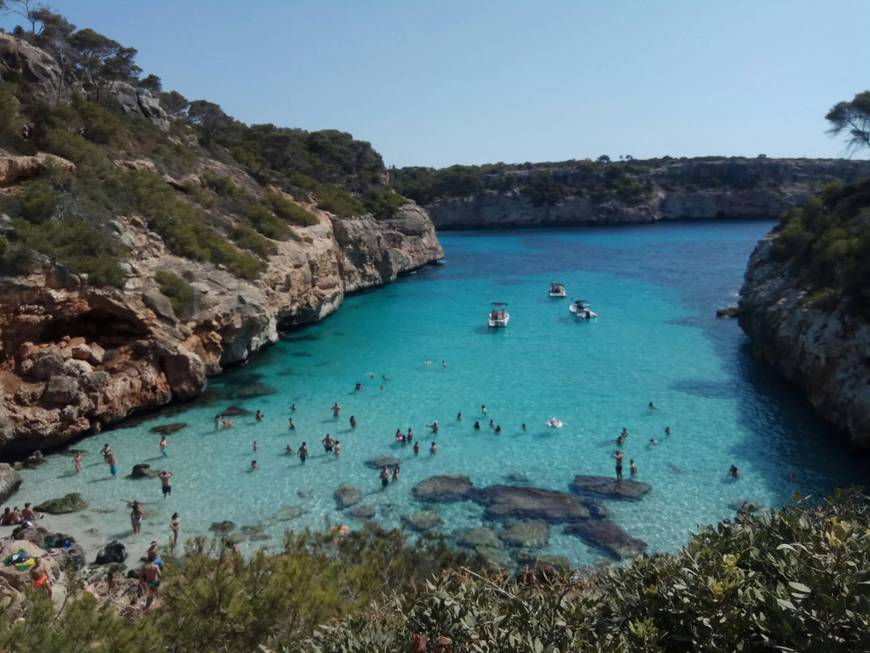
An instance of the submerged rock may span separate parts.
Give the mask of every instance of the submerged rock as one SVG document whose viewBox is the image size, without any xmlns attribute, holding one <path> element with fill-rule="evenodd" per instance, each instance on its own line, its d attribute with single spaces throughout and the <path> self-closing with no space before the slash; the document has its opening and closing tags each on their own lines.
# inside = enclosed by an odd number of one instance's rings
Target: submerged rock
<svg viewBox="0 0 870 653">
<path fill-rule="evenodd" d="M 371 469 L 378 470 L 382 469 L 383 466 L 387 466 L 391 468 L 396 464 L 400 464 L 401 461 L 398 458 L 390 456 L 379 456 L 366 460 L 365 465 Z"/>
<path fill-rule="evenodd" d="M 487 546 L 479 546 L 475 548 L 476 553 L 486 560 L 488 562 L 499 567 L 512 568 L 515 566 L 514 561 L 508 552 L 498 548 Z"/>
<path fill-rule="evenodd" d="M 647 543 L 628 534 L 617 524 L 609 520 L 601 519 L 597 520 L 588 520 L 567 526 L 564 530 L 565 533 L 577 536 L 587 543 L 599 549 L 620 560 L 630 558 L 641 554 L 647 549 Z"/>
<path fill-rule="evenodd" d="M 251 411 L 237 406 L 232 405 L 227 408 L 222 412 L 220 414 L 221 417 L 244 416 L 251 415 Z"/>
<path fill-rule="evenodd" d="M 187 423 L 183 422 L 178 422 L 158 426 L 150 428 L 150 432 L 159 434 L 164 435 L 168 435 L 173 434 L 187 427 Z"/>
<path fill-rule="evenodd" d="M 611 499 L 638 499 L 650 491 L 651 485 L 633 480 L 617 480 L 611 477 L 582 475 L 576 475 L 569 489 L 576 494 L 586 494 Z"/>
<path fill-rule="evenodd" d="M 4 503 L 8 499 L 19 489 L 22 481 L 20 474 L 10 465 L 6 463 L 0 463 L 0 503 Z"/>
<path fill-rule="evenodd" d="M 270 386 L 260 383 L 240 388 L 235 390 L 230 398 L 246 399 L 272 395 L 275 394 L 276 390 Z"/>
<path fill-rule="evenodd" d="M 339 509 L 345 509 L 359 502 L 363 497 L 363 492 L 354 486 L 349 484 L 341 484 L 336 490 L 334 494 L 337 505 Z"/>
<path fill-rule="evenodd" d="M 278 510 L 270 517 L 270 521 L 280 522 L 294 520 L 306 512 L 301 506 L 288 506 Z"/>
<path fill-rule="evenodd" d="M 236 524 L 229 520 L 225 520 L 218 522 L 214 522 L 209 526 L 209 531 L 220 535 L 229 533 L 236 529 Z"/>
<path fill-rule="evenodd" d="M 549 527 L 546 522 L 539 520 L 530 520 L 517 522 L 509 526 L 499 533 L 501 540 L 510 546 L 521 547 L 525 549 L 536 549 L 546 547 L 549 541 Z"/>
<path fill-rule="evenodd" d="M 117 541 L 112 541 L 103 547 L 98 553 L 94 563 L 99 565 L 117 563 L 123 563 L 127 557 L 126 547 L 121 543 Z"/>
<path fill-rule="evenodd" d="M 416 484 L 413 489 L 413 494 L 415 498 L 422 501 L 437 502 L 451 502 L 471 499 L 474 494 L 473 484 L 467 476 L 461 475 L 438 475 L 426 479 Z"/>
<path fill-rule="evenodd" d="M 79 493 L 69 493 L 63 497 L 48 500 L 34 507 L 34 511 L 50 514 L 64 514 L 81 511 L 88 507 L 88 503 L 83 499 Z"/>
<path fill-rule="evenodd" d="M 423 511 L 416 511 L 402 516 L 402 521 L 413 530 L 420 531 L 426 531 L 440 525 L 442 521 L 439 515 L 433 511 L 425 510 Z"/>
<path fill-rule="evenodd" d="M 375 507 L 371 505 L 356 505 L 348 511 L 351 516 L 360 519 L 370 519 L 374 517 L 376 513 Z"/>
<path fill-rule="evenodd" d="M 149 464 L 146 463 L 134 464 L 130 476 L 133 479 L 151 478 L 153 474 Z"/>
<path fill-rule="evenodd" d="M 603 515 L 603 508 L 593 503 L 585 501 L 571 494 L 545 489 L 498 485 L 487 487 L 475 494 L 475 500 L 485 506 L 485 518 L 493 520 L 516 519 L 537 519 L 552 523 L 569 523 Z"/>
<path fill-rule="evenodd" d="M 502 544 L 497 534 L 493 529 L 486 527 L 479 527 L 462 530 L 456 533 L 455 538 L 457 543 L 470 548 L 487 547 L 494 549 L 500 549 Z"/>
</svg>

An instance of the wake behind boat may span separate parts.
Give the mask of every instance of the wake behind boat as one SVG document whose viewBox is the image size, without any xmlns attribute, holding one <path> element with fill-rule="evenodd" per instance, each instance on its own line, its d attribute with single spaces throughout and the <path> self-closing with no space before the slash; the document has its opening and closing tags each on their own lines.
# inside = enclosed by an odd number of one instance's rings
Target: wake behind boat
<svg viewBox="0 0 870 653">
<path fill-rule="evenodd" d="M 548 293 L 549 297 L 556 298 L 563 298 L 567 297 L 567 291 L 565 285 L 557 282 L 552 282 L 549 289 Z"/>
<path fill-rule="evenodd" d="M 511 315 L 506 310 L 507 304 L 502 302 L 494 302 L 488 317 L 488 324 L 490 328 L 503 328 L 507 327 Z"/>
<path fill-rule="evenodd" d="M 569 311 L 574 314 L 577 318 L 584 319 L 593 319 L 598 317 L 597 313 L 593 312 L 586 301 L 581 299 L 575 299 L 569 307 Z"/>
</svg>

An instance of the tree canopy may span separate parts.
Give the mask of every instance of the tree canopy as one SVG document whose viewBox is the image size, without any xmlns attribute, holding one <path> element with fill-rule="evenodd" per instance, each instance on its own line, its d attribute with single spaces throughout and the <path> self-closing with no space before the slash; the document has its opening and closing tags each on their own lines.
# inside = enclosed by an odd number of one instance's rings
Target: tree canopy
<svg viewBox="0 0 870 653">
<path fill-rule="evenodd" d="M 834 135 L 846 134 L 849 148 L 870 147 L 870 91 L 864 91 L 855 95 L 851 101 L 840 101 L 827 113 L 826 118 L 831 124 L 829 132 Z"/>
</svg>

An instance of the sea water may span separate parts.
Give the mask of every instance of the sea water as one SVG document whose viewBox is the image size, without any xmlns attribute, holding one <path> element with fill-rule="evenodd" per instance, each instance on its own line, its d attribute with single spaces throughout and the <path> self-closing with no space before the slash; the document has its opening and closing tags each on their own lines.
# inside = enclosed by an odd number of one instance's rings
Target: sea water
<svg viewBox="0 0 870 653">
<path fill-rule="evenodd" d="M 382 289 L 348 298 L 338 313 L 321 323 L 296 330 L 248 364 L 211 381 L 208 394 L 199 402 L 75 443 L 86 454 L 82 473 L 76 476 L 70 456 L 54 453 L 40 469 L 23 471 L 24 483 L 14 502 L 45 500 L 76 490 L 91 506 L 78 516 L 82 528 L 102 538 L 131 538 L 126 500 L 144 501 L 147 514 L 143 538 L 167 534 L 170 514 L 180 512 L 184 535 L 207 534 L 211 523 L 223 520 L 264 529 L 247 547 L 279 548 L 283 530 L 361 524 L 335 507 L 334 490 L 345 482 L 360 488 L 382 525 L 400 527 L 402 515 L 423 508 L 412 497 L 413 484 L 435 474 L 467 474 L 478 487 L 524 476 L 532 486 L 565 490 L 575 474 L 614 474 L 615 439 L 624 427 L 631 433 L 624 446 L 626 476 L 631 458 L 653 490 L 639 502 L 606 502 L 613 519 L 656 552 L 678 549 L 696 528 L 731 516 L 741 501 L 778 506 L 795 495 L 819 495 L 866 478 L 866 463 L 851 457 L 841 436 L 816 419 L 800 393 L 752 355 L 736 321 L 716 319 L 715 309 L 735 304 L 749 253 L 773 223 L 728 221 L 563 230 L 441 233 L 447 264 L 426 268 Z M 482 523 L 482 509 L 469 501 L 436 506 L 446 535 Z M 565 555 L 578 565 L 596 561 L 603 555 L 553 526 L 547 553 Z M 163 500 L 159 481 L 125 478 L 132 465 L 144 462 L 174 472 L 172 496 Z M 401 459 L 400 480 L 382 491 L 378 475 L 364 461 L 385 454 Z M 265 414 L 260 424 L 251 416 L 235 418 L 232 430 L 215 430 L 213 416 L 230 405 Z M 179 420 L 188 426 L 169 438 L 169 456 L 162 459 L 152 427 Z M 507 329 L 490 330 L 486 320 L 491 301 L 507 302 L 511 318 Z M 586 299 L 599 319 L 579 322 L 568 310 L 571 298 Z M 419 456 L 394 441 L 394 431 L 411 427 L 422 445 Z M 119 462 L 122 478 L 112 479 L 98 451 L 109 442 Z M 283 452 L 288 443 L 295 449 L 305 440 L 312 454 L 305 465 Z M 326 432 L 342 442 L 341 458 L 325 453 L 320 443 Z M 546 294 L 551 280 L 567 285 L 569 299 L 552 299 Z M 282 522 L 280 511 L 291 506 L 305 511 L 301 516 Z M 544 426 L 550 416 L 565 422 L 560 430 Z M 742 471 L 738 481 L 727 476 L 732 463 Z M 336 421 L 329 408 L 337 401 L 343 409 Z M 435 419 L 442 427 L 436 436 L 426 427 Z M 489 418 L 502 427 L 499 435 L 489 428 Z M 432 440 L 438 443 L 437 455 L 427 453 Z M 352 431 L 347 421 L 352 414 L 359 425 Z M 292 415 L 297 430 L 287 430 Z"/>
</svg>

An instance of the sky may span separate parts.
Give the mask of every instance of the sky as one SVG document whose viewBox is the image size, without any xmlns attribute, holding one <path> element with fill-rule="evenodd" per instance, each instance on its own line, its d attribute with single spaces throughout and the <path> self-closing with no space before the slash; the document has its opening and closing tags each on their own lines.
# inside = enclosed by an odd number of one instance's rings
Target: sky
<svg viewBox="0 0 870 653">
<path fill-rule="evenodd" d="M 870 7 L 868 0 L 344 0 L 45 0 L 48 5 L 80 27 L 90 27 L 138 50 L 138 65 L 190 99 L 209 99 L 241 121 L 310 129 L 336 128 L 372 143 L 389 165 L 445 166 L 457 163 L 548 161 L 627 155 L 636 157 L 717 155 L 837 157 L 849 155 L 841 140 L 827 136 L 824 115 L 832 105 L 870 87 L 870 40 L 866 36 Z"/>
</svg>

